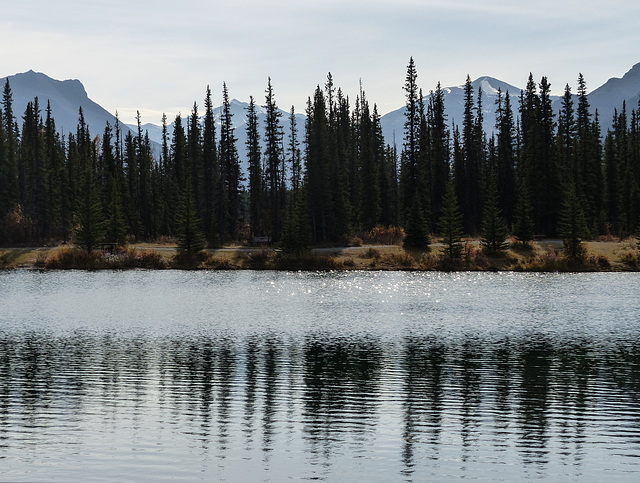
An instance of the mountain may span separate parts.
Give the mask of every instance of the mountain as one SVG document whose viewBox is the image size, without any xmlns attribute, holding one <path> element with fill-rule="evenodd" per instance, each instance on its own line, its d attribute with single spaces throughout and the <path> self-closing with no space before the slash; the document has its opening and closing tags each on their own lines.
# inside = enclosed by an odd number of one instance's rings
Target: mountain
<svg viewBox="0 0 640 483">
<path fill-rule="evenodd" d="M 76 131 L 78 120 L 78 109 L 82 105 L 85 121 L 93 135 L 101 135 L 108 120 L 114 126 L 116 117 L 90 99 L 79 80 L 56 81 L 42 73 L 30 71 L 0 79 L 1 87 L 9 80 L 13 96 L 13 111 L 20 125 L 27 104 L 37 96 L 44 116 L 48 100 L 50 102 L 57 129 L 63 134 Z M 613 78 L 587 95 L 593 112 L 598 109 L 603 135 L 610 126 L 614 111 L 620 109 L 625 101 L 628 113 L 637 108 L 640 97 L 640 62 L 621 78 Z M 521 88 L 506 83 L 485 75 L 473 81 L 474 101 L 480 87 L 483 93 L 482 100 L 485 132 L 489 135 L 493 132 L 495 124 L 495 102 L 498 90 L 510 94 L 513 111 L 517 118 Z M 386 142 L 401 147 L 403 142 L 404 116 L 405 106 L 381 116 L 381 123 Z M 464 111 L 464 85 L 443 88 L 445 103 L 445 111 L 449 125 L 461 123 Z M 246 174 L 245 144 L 246 140 L 246 109 L 249 104 L 235 99 L 230 103 L 238 149 Z M 154 124 L 145 124 L 141 128 L 148 133 L 155 153 L 159 153 L 162 129 Z M 289 113 L 281 110 L 281 122 L 285 135 L 285 147 L 288 143 L 289 129 Z M 266 113 L 262 107 L 257 106 L 260 134 L 263 138 Z M 298 128 L 298 140 L 302 143 L 305 115 L 296 113 Z M 558 96 L 552 97 L 554 112 L 559 112 L 561 100 Z M 217 107 L 214 111 L 219 130 L 221 107 Z M 122 130 L 130 129 L 137 133 L 137 125 L 123 125 Z M 171 138 L 174 128 L 170 124 L 168 131 Z M 425 97 L 425 103 L 429 100 L 430 94 Z"/>
<path fill-rule="evenodd" d="M 6 77 L 0 79 L 1 87 L 4 88 L 7 78 L 11 87 L 13 103 L 13 112 L 20 127 L 27 104 L 38 97 L 42 117 L 46 115 L 47 102 L 50 101 L 53 117 L 55 121 L 57 130 L 63 135 L 76 132 L 79 118 L 79 108 L 82 107 L 85 122 L 89 127 L 90 133 L 95 136 L 103 133 L 107 120 L 114 127 L 117 118 L 89 98 L 82 83 L 78 80 L 55 80 L 42 73 L 31 71 Z"/>
<path fill-rule="evenodd" d="M 477 104 L 478 89 L 482 90 L 483 127 L 488 136 L 493 132 L 496 124 L 495 107 L 499 88 L 504 96 L 509 93 L 511 104 L 515 116 L 517 116 L 521 89 L 497 79 L 488 76 L 484 76 L 472 81 L 474 96 L 474 104 Z M 464 85 L 442 88 L 445 107 L 445 112 L 449 126 L 454 124 L 461 126 L 464 114 Z M 394 141 L 400 150 L 403 142 L 403 133 L 406 107 L 402 107 L 381 117 L 381 123 L 386 143 L 393 145 Z M 427 106 L 432 93 L 424 97 L 425 106 Z M 559 101 L 560 97 L 552 96 L 552 101 Z"/>
<path fill-rule="evenodd" d="M 640 63 L 638 63 L 621 78 L 611 78 L 605 84 L 588 94 L 588 99 L 593 113 L 597 109 L 599 114 L 600 122 L 603 128 L 603 135 L 611 124 L 615 110 L 620 112 L 625 101 L 629 120 L 632 109 L 638 109 L 640 98 Z"/>
</svg>

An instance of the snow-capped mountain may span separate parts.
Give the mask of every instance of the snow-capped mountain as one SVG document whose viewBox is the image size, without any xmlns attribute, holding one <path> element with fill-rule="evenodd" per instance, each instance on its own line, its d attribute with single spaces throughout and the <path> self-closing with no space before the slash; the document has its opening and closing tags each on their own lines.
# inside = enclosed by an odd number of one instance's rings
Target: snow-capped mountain
<svg viewBox="0 0 640 483">
<path fill-rule="evenodd" d="M 477 105 L 477 97 L 480 89 L 482 93 L 483 130 L 489 135 L 493 132 L 496 123 L 495 108 L 499 89 L 504 97 L 509 94 L 511 105 L 515 116 L 517 116 L 521 89 L 497 79 L 488 76 L 484 76 L 472 81 L 474 105 Z M 442 88 L 445 107 L 445 112 L 449 126 L 456 125 L 461 126 L 464 113 L 464 84 L 459 86 Z M 381 117 L 381 122 L 386 143 L 393 145 L 394 141 L 399 150 L 403 142 L 403 133 L 406 107 L 402 107 Z M 428 105 L 432 92 L 424 97 L 425 106 Z M 552 96 L 552 101 L 559 101 L 559 97 Z"/>
</svg>

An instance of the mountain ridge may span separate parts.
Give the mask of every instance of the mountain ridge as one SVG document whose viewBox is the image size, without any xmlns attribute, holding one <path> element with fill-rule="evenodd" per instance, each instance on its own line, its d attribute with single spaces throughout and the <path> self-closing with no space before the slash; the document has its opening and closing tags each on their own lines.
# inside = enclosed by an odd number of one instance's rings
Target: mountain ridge
<svg viewBox="0 0 640 483">
<path fill-rule="evenodd" d="M 79 108 L 82 107 L 85 121 L 94 135 L 102 133 L 107 121 L 115 125 L 116 117 L 91 99 L 79 79 L 56 80 L 43 73 L 31 70 L 0 79 L 2 86 L 9 78 L 13 99 L 13 112 L 20 126 L 27 103 L 38 97 L 43 114 L 49 100 L 57 129 L 63 134 L 76 131 Z M 604 136 L 616 111 L 620 111 L 624 102 L 629 110 L 636 107 L 640 98 L 640 63 L 637 63 L 620 78 L 612 77 L 604 84 L 589 93 L 588 98 L 593 114 L 597 109 Z M 484 128 L 488 135 L 493 131 L 495 123 L 495 101 L 498 89 L 511 96 L 514 113 L 517 117 L 520 88 L 490 76 L 482 76 L 472 81 L 475 99 L 479 88 L 483 93 Z M 455 124 L 460 125 L 464 110 L 464 85 L 442 87 L 445 100 L 445 111 L 449 125 Z M 385 114 L 380 118 L 386 143 L 402 145 L 405 106 Z M 234 99 L 230 102 L 234 120 L 240 155 L 244 155 L 244 128 L 247 102 Z M 155 123 L 147 123 L 142 126 L 157 149 L 161 142 L 162 128 Z M 558 113 L 561 97 L 552 95 L 554 112 Z M 288 113 L 282 110 L 284 131 L 288 131 Z M 122 129 L 136 131 L 138 126 L 121 123 Z M 260 106 L 256 106 L 260 123 L 265 115 Z M 305 116 L 297 113 L 300 131 Z M 215 114 L 219 118 L 220 107 L 215 107 Z M 430 93 L 424 97 L 427 102 Z M 169 126 L 170 135 L 173 129 Z"/>
</svg>

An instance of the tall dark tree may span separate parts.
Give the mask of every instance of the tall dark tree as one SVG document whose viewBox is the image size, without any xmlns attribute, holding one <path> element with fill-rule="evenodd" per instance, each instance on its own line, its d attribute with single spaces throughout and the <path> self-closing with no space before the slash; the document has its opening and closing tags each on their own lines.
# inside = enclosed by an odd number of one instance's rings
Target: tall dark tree
<svg viewBox="0 0 640 483">
<path fill-rule="evenodd" d="M 442 208 L 438 226 L 439 233 L 442 238 L 443 247 L 441 251 L 444 256 L 450 259 L 457 259 L 461 257 L 463 246 L 462 247 L 463 225 L 463 217 L 458 204 L 455 187 L 455 182 L 450 175 L 442 202 Z"/>
<path fill-rule="evenodd" d="M 450 133 L 447 123 L 447 117 L 445 112 L 444 99 L 444 93 L 439 82 L 435 90 L 431 94 L 427 110 L 427 121 L 430 134 L 429 159 L 429 174 L 431 199 L 430 204 L 432 216 L 432 226 L 437 226 L 442 208 L 442 204 L 448 183 L 450 167 Z"/>
<path fill-rule="evenodd" d="M 182 192 L 180 204 L 176 219 L 176 226 L 177 244 L 179 253 L 190 257 L 194 257 L 200 253 L 205 247 L 205 240 L 204 235 L 201 230 L 201 222 L 197 214 L 197 209 L 195 199 L 193 192 L 193 184 L 190 182 L 185 185 L 185 190 Z"/>
<path fill-rule="evenodd" d="M 17 126 L 13 111 L 13 99 L 12 92 L 8 78 L 7 79 L 4 86 L 2 98 L 2 107 L 0 119 L 0 128 L 2 128 L 0 151 L 0 220 L 19 202 L 18 179 L 18 145 L 19 139 Z"/>
<path fill-rule="evenodd" d="M 559 218 L 558 231 L 564 242 L 564 252 L 571 263 L 581 263 L 584 259 L 584 251 L 583 240 L 589 236 L 589 233 L 581 201 L 577 195 L 573 185 L 569 185 L 565 193 L 565 196 Z"/>
<path fill-rule="evenodd" d="M 263 180 L 261 151 L 260 142 L 260 136 L 258 130 L 258 120 L 255 102 L 252 95 L 247 109 L 246 124 L 246 137 L 247 135 L 246 145 L 249 168 L 249 211 L 251 231 L 254 236 L 263 236 L 263 223 L 265 203 Z"/>
<path fill-rule="evenodd" d="M 481 244 L 483 251 L 489 254 L 495 254 L 504 250 L 508 247 L 507 238 L 508 235 L 506 223 L 499 208 L 496 174 L 491 174 L 490 179 L 489 186 L 486 192 L 483 209 L 482 226 L 481 234 L 482 232 Z"/>
<path fill-rule="evenodd" d="M 207 86 L 205 101 L 205 111 L 202 136 L 202 154 L 203 170 L 204 192 L 204 209 L 202 215 L 204 232 L 210 246 L 217 246 L 220 242 L 220 230 L 221 222 L 220 213 L 218 206 L 221 202 L 220 194 L 223 192 L 220 175 L 220 168 L 217 150 L 215 122 L 210 88 Z"/>
<path fill-rule="evenodd" d="M 283 138 L 283 131 L 280 121 L 281 113 L 277 106 L 270 77 L 266 93 L 265 147 L 265 183 L 267 214 L 267 230 L 274 241 L 279 241 L 281 234 L 284 215 L 286 185 L 285 184 Z"/>
<path fill-rule="evenodd" d="M 478 126 L 482 124 L 474 115 L 475 106 L 473 86 L 468 75 L 464 88 L 464 112 L 462 126 L 462 158 L 457 158 L 458 164 L 454 166 L 455 170 L 455 178 L 457 186 L 457 195 L 463 212 L 465 231 L 469 233 L 477 232 L 480 220 L 481 195 L 480 191 L 482 167 L 482 140 L 479 136 Z M 481 113 L 481 108 L 476 110 Z M 481 91 L 478 98 L 481 99 Z"/>
<path fill-rule="evenodd" d="M 220 123 L 219 157 L 221 170 L 222 191 L 224 195 L 221 205 L 221 229 L 222 239 L 228 241 L 236 237 L 237 233 L 237 225 L 241 218 L 241 209 L 242 177 L 237 149 L 237 140 L 233 123 L 233 115 L 227 87 L 225 82 L 223 88 L 223 102 Z"/>
<path fill-rule="evenodd" d="M 93 169 L 90 165 L 85 165 L 83 172 L 77 209 L 75 216 L 76 220 L 76 226 L 74 230 L 74 241 L 76 245 L 90 253 L 90 252 L 98 247 L 99 243 L 103 241 L 105 233 L 105 220 L 98 186 Z"/>
<path fill-rule="evenodd" d="M 516 164 L 516 153 L 515 124 L 511 104 L 510 97 L 507 91 L 504 96 L 499 88 L 496 103 L 496 176 L 497 188 L 499 199 L 499 208 L 504 215 L 508 223 L 512 222 L 514 214 L 514 208 L 516 203 L 517 195 L 515 176 Z"/>
<path fill-rule="evenodd" d="M 512 234 L 516 240 L 522 243 L 522 245 L 527 245 L 534 239 L 535 231 L 535 227 L 532 215 L 532 211 L 529 193 L 529 189 L 525 182 L 521 181 L 519 186 L 517 199 L 514 212 L 514 217 L 512 227 Z"/>
<path fill-rule="evenodd" d="M 410 211 L 417 209 L 414 202 L 418 194 L 418 167 L 421 118 L 420 113 L 420 106 L 419 89 L 417 85 L 417 72 L 413 58 L 411 56 L 407 69 L 405 80 L 404 88 L 406 100 L 405 105 L 404 140 L 401 155 L 401 184 L 402 202 L 401 215 L 405 220 L 408 219 Z"/>
<path fill-rule="evenodd" d="M 49 188 L 49 175 L 43 135 L 44 131 L 37 96 L 33 102 L 28 102 L 23 120 L 23 126 L 20 146 L 19 177 L 20 197 L 27 213 L 33 222 L 35 232 L 30 235 L 40 242 L 44 241 L 50 231 L 49 206 L 46 199 Z"/>
<path fill-rule="evenodd" d="M 578 78 L 578 98 L 576 130 L 576 153 L 579 173 L 581 177 L 576 183 L 576 196 L 582 201 L 586 218 L 591 230 L 599 229 L 597 220 L 600 218 L 602 209 L 602 194 L 604 190 L 601 153 L 601 143 L 598 119 L 593 120 L 587 95 L 586 81 L 581 73 Z"/>
</svg>

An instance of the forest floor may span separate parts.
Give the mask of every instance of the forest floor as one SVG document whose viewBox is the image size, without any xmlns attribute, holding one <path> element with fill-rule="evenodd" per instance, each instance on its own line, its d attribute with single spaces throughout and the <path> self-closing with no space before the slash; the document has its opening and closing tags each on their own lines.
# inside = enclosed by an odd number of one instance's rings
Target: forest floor
<svg viewBox="0 0 640 483">
<path fill-rule="evenodd" d="M 81 252 L 64 245 L 43 247 L 0 248 L 0 269 L 113 268 L 167 268 L 232 269 L 329 270 L 435 270 L 458 271 L 470 270 L 513 271 L 640 271 L 640 251 L 634 238 L 623 240 L 592 241 L 584 243 L 585 254 L 583 263 L 569 263 L 562 253 L 563 245 L 561 240 L 536 240 L 528 246 L 512 243 L 507 250 L 496 256 L 484 255 L 478 239 L 467 239 L 464 244 L 462 258 L 458 261 L 448 260 L 441 255 L 442 246 L 436 238 L 427 252 L 406 251 L 399 245 L 367 245 L 351 247 L 330 247 L 314 248 L 308 253 L 297 256 L 287 255 L 273 248 L 252 248 L 238 245 L 215 249 L 207 249 L 203 255 L 196 260 L 184 261 L 176 257 L 177 247 L 173 242 L 131 244 L 125 249 L 114 254 L 98 251 L 89 258 L 80 256 Z"/>
</svg>

